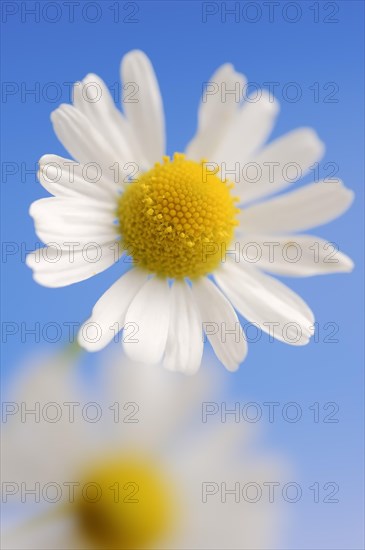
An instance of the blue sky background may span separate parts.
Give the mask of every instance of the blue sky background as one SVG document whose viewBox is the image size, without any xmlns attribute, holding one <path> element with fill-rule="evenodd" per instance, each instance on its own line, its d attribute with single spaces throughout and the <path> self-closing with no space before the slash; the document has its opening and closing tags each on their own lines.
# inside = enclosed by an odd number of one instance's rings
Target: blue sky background
<svg viewBox="0 0 365 550">
<path fill-rule="evenodd" d="M 274 20 L 270 21 L 269 9 L 265 2 L 255 4 L 257 11 L 245 11 L 245 2 L 238 3 L 240 11 L 237 22 L 232 15 L 223 20 L 223 4 L 214 2 L 209 5 L 215 13 L 202 22 L 203 5 L 199 2 L 104 2 L 99 3 L 98 21 L 91 23 L 96 13 L 91 7 L 82 15 L 88 1 L 75 8 L 74 22 L 69 22 L 68 12 L 61 1 L 57 13 L 49 6 L 37 22 L 33 15 L 21 13 L 21 2 L 3 2 L 3 76 L 3 80 L 14 93 L 2 97 L 3 123 L 2 161 L 31 169 L 44 153 L 66 154 L 53 133 L 49 115 L 60 103 L 70 101 L 67 84 L 80 79 L 90 72 L 98 73 L 110 86 L 118 81 L 120 59 L 130 49 L 141 48 L 150 56 L 158 76 L 165 103 L 169 153 L 182 150 L 196 128 L 196 111 L 202 86 L 219 64 L 230 61 L 254 83 L 278 82 L 277 97 L 281 104 L 281 111 L 272 138 L 301 125 L 314 127 L 326 145 L 326 156 L 321 165 L 321 176 L 329 175 L 324 168 L 325 162 L 336 162 L 339 168 L 338 174 L 356 194 L 356 203 L 342 218 L 316 230 L 317 235 L 335 242 L 356 261 L 356 270 L 351 274 L 286 281 L 312 306 L 320 327 L 319 340 L 303 348 L 290 347 L 277 342 L 271 345 L 266 337 L 250 346 L 248 358 L 238 373 L 229 376 L 230 401 L 281 402 L 298 402 L 303 410 L 303 419 L 299 423 L 262 422 L 264 444 L 288 456 L 296 472 L 295 480 L 307 487 L 314 482 L 335 481 L 340 487 L 338 504 L 314 504 L 309 490 L 299 503 L 287 506 L 291 519 L 283 547 L 294 549 L 362 549 L 363 480 L 362 475 L 363 445 L 363 352 L 364 330 L 361 303 L 363 299 L 363 156 L 364 152 L 363 71 L 363 2 L 295 2 L 299 21 L 288 22 L 296 16 L 286 1 L 275 7 Z M 64 323 L 82 321 L 88 316 L 94 303 L 121 272 L 118 265 L 95 278 L 63 289 L 47 289 L 35 284 L 19 252 L 3 259 L 3 321 L 31 326 L 36 323 L 56 322 L 63 328 L 62 341 L 68 340 Z M 28 211 L 30 202 L 47 194 L 32 174 L 23 175 L 20 168 L 16 174 L 2 174 L 2 215 L 3 241 L 32 250 L 38 241 Z M 14 377 L 21 362 L 39 348 L 54 348 L 62 344 L 37 343 L 31 335 L 23 342 L 19 333 L 8 337 L 3 349 L 3 378 L 6 382 Z M 314 403 L 337 402 L 339 423 L 315 423 L 308 407 Z M 282 89 L 289 81 L 301 85 L 302 98 L 294 103 L 282 98 Z M 330 333 L 329 321 L 338 324 L 337 343 L 326 343 L 323 338 Z M 62 97 L 53 103 L 46 95 L 54 81 L 62 92 Z M 41 92 L 39 97 L 20 93 L 37 86 Z M 28 9 L 37 3 L 43 9 L 49 2 L 27 2 Z M 314 101 L 313 85 L 319 88 L 319 101 Z M 333 89 L 335 102 L 328 102 L 328 95 Z M 90 356 L 85 361 L 92 363 L 96 360 Z M 227 9 L 235 3 L 226 1 Z M 115 22 L 117 4 L 120 12 Z M 249 22 L 258 14 L 258 21 Z"/>
</svg>

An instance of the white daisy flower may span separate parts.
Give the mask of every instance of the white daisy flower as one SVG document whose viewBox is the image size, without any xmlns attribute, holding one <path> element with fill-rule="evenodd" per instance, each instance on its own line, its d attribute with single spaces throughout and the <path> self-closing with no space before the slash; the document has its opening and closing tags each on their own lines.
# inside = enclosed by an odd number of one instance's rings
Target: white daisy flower
<svg viewBox="0 0 365 550">
<path fill-rule="evenodd" d="M 107 362 L 99 372 L 94 388 L 75 384 L 76 366 L 64 357 L 46 359 L 38 369 L 29 369 L 15 393 L 18 413 L 12 407 L 5 408 L 7 422 L 2 431 L 3 549 L 44 550 L 149 549 L 164 550 L 265 549 L 279 547 L 285 523 L 279 489 L 274 500 L 269 496 L 268 483 L 287 483 L 287 467 L 282 458 L 254 450 L 256 425 L 236 422 L 232 417 L 222 424 L 218 415 L 202 422 L 202 402 L 222 399 L 222 377 L 205 376 L 203 369 L 196 377 L 171 377 L 164 368 L 159 370 L 128 363 L 121 369 L 118 361 Z M 239 483 L 241 498 L 229 492 Z M 221 493 L 221 484 L 227 484 L 226 503 Z M 262 496 L 256 500 L 255 487 L 261 488 Z M 243 486 L 251 483 L 246 496 Z"/>
<path fill-rule="evenodd" d="M 307 344 L 313 332 L 314 315 L 303 300 L 283 284 L 265 273 L 298 276 L 350 271 L 354 265 L 347 256 L 337 251 L 334 261 L 327 259 L 332 250 L 326 241 L 315 236 L 295 234 L 331 221 L 348 209 L 354 194 L 340 182 L 316 182 L 274 198 L 267 197 L 284 189 L 310 170 L 323 154 L 324 146 L 311 128 L 298 128 L 262 147 L 273 126 L 279 105 L 264 90 L 258 101 L 237 102 L 235 94 L 212 93 L 212 90 L 232 90 L 238 84 L 242 87 L 246 79 L 229 64 L 221 66 L 211 78 L 210 96 L 203 96 L 199 109 L 197 132 L 184 153 L 165 158 L 165 134 L 164 113 L 158 83 L 150 61 L 142 51 L 132 51 L 122 59 L 121 75 L 129 99 L 124 101 L 124 115 L 117 109 L 104 82 L 92 73 L 74 87 L 73 105 L 61 105 L 51 116 L 57 137 L 78 163 L 51 154 L 41 158 L 39 176 L 41 183 L 54 197 L 41 199 L 33 203 L 30 210 L 37 234 L 49 246 L 28 256 L 27 261 L 38 283 L 51 287 L 65 286 L 84 280 L 108 268 L 124 254 L 132 257 L 134 266 L 106 291 L 96 304 L 90 318 L 79 332 L 79 344 L 90 351 L 100 350 L 114 338 L 116 330 L 132 323 L 139 329 L 136 338 L 123 338 L 124 350 L 133 360 L 151 363 L 163 362 L 168 369 L 192 373 L 199 368 L 203 350 L 202 325 L 219 360 L 230 370 L 236 370 L 247 354 L 247 343 L 244 335 L 223 337 L 220 328 L 231 330 L 238 326 L 237 312 L 280 340 L 297 345 Z M 255 263 L 242 252 L 250 249 L 250 242 L 259 250 Z M 248 169 L 251 165 L 261 176 L 253 184 Z M 97 247 L 96 258 L 84 252 L 87 246 Z M 224 173 L 229 171 L 240 172 L 229 182 Z M 98 329 L 94 339 L 86 329 L 91 326 Z"/>
</svg>

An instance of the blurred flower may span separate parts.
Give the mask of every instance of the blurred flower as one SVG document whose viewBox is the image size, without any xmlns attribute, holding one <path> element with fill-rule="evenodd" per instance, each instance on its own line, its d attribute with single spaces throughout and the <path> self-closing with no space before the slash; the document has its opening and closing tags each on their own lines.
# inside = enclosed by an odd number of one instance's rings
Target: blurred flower
<svg viewBox="0 0 365 550">
<path fill-rule="evenodd" d="M 215 377 L 216 370 L 212 368 L 207 381 L 203 369 L 196 378 L 169 375 L 165 370 L 127 364 L 122 367 L 114 360 L 98 371 L 97 378 L 86 388 L 82 379 L 78 390 L 74 380 L 79 372 L 66 356 L 54 360 L 46 360 L 34 370 L 30 369 L 15 393 L 19 410 L 5 405 L 7 424 L 2 434 L 3 494 L 3 509 L 7 517 L 3 549 L 44 549 L 157 549 L 266 549 L 276 547 L 282 518 L 276 502 L 271 504 L 266 497 L 257 502 L 235 501 L 235 496 L 229 493 L 225 503 L 215 489 L 224 481 L 230 490 L 236 483 L 252 482 L 259 484 L 280 480 L 282 463 L 270 455 L 263 456 L 253 449 L 250 430 L 254 427 L 242 423 L 213 421 L 204 422 L 201 417 L 202 403 L 222 397 L 216 386 L 222 391 L 222 377 Z"/>
<path fill-rule="evenodd" d="M 27 261 L 38 283 L 51 287 L 60 287 L 84 280 L 108 268 L 124 254 L 130 255 L 135 265 L 105 292 L 96 304 L 88 322 L 100 327 L 100 335 L 92 341 L 81 327 L 78 343 L 91 352 L 105 347 L 122 327 L 134 322 L 138 328 L 138 341 L 122 340 L 126 352 L 132 360 L 158 364 L 162 358 L 166 368 L 191 373 L 199 368 L 203 351 L 202 326 L 239 327 L 236 311 L 280 340 L 297 345 L 307 344 L 313 332 L 314 314 L 300 297 L 284 285 L 263 272 L 268 271 L 281 275 L 303 276 L 352 270 L 352 261 L 339 251 L 334 261 L 328 261 L 328 243 L 317 237 L 293 234 L 328 222 L 340 216 L 352 202 L 353 194 L 339 182 L 322 181 L 270 200 L 266 196 L 284 189 L 310 170 L 323 154 L 324 146 L 311 128 L 299 128 L 261 148 L 272 128 L 278 109 L 277 103 L 264 90 L 257 101 L 250 97 L 242 107 L 233 90 L 244 85 L 246 79 L 229 64 L 222 65 L 211 78 L 199 108 L 197 133 L 188 145 L 185 155 L 176 152 L 172 159 L 165 157 L 164 112 L 158 83 L 150 61 L 142 51 L 131 51 L 122 60 L 121 70 L 125 93 L 123 114 L 116 108 L 105 83 L 92 73 L 74 86 L 73 105 L 62 105 L 51 114 L 55 133 L 78 163 L 53 155 L 41 157 L 39 176 L 41 183 L 54 197 L 41 199 L 33 203 L 30 210 L 39 238 L 49 244 L 48 248 L 29 254 Z M 246 337 L 223 339 L 218 329 L 205 331 L 219 360 L 230 370 L 235 370 L 247 355 Z M 239 253 L 240 260 L 232 261 L 232 248 L 240 251 L 253 242 L 261 252 L 255 265 Z M 249 181 L 244 166 L 257 166 L 261 181 Z M 83 249 L 90 244 L 99 247 L 99 255 L 91 261 Z M 294 261 L 283 256 L 292 244 L 300 253 Z M 237 163 L 240 167 L 233 183 L 227 180 L 224 173 L 237 173 Z M 261 199 L 265 202 L 241 207 Z"/>
</svg>

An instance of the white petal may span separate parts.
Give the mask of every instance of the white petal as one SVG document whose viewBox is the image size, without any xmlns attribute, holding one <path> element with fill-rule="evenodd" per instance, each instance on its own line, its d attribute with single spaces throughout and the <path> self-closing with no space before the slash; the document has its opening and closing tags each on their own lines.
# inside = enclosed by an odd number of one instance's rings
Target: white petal
<svg viewBox="0 0 365 550">
<path fill-rule="evenodd" d="M 102 245 L 107 242 L 114 241 L 118 236 L 118 230 L 115 221 L 116 216 L 115 212 L 116 206 L 88 200 L 76 200 L 51 197 L 38 200 L 32 203 L 29 213 L 33 217 L 35 224 L 35 230 L 39 238 L 48 245 L 52 245 L 64 249 L 68 249 L 70 241 L 77 248 L 89 244 Z"/>
<path fill-rule="evenodd" d="M 196 134 L 186 148 L 186 154 L 190 159 L 198 161 L 204 158 L 208 158 L 214 160 L 214 155 L 219 145 L 224 139 L 227 131 L 237 112 L 242 96 L 242 92 L 243 86 L 246 80 L 242 74 L 235 72 L 234 67 L 230 64 L 224 64 L 214 73 L 208 82 L 204 83 L 206 86 L 199 108 L 198 115 L 198 128 Z M 236 93 L 228 93 L 236 89 Z"/>
<path fill-rule="evenodd" d="M 261 152 L 247 163 L 240 164 L 240 182 L 236 182 L 235 191 L 239 195 L 241 202 L 246 203 L 277 192 L 282 189 L 289 186 L 307 173 L 312 165 L 321 158 L 324 152 L 324 145 L 313 130 L 309 128 L 299 128 L 277 139 L 264 148 Z"/>
<path fill-rule="evenodd" d="M 170 305 L 169 301 L 170 297 L 170 290 L 166 280 L 155 277 L 148 280 L 140 290 L 133 300 L 128 309 L 125 320 L 126 326 L 129 322 L 132 327 L 136 328 L 132 337 L 123 337 L 123 347 L 127 354 L 132 360 L 149 364 L 156 364 L 160 362 L 164 353 L 166 345 L 169 326 Z"/>
<path fill-rule="evenodd" d="M 338 251 L 337 244 L 312 235 L 289 235 L 279 236 L 250 235 L 238 241 L 243 260 L 266 271 L 285 276 L 308 276 L 341 272 L 350 272 L 353 268 L 353 262 L 349 257 Z"/>
<path fill-rule="evenodd" d="M 11 527 L 8 532 L 4 529 L 3 538 L 3 548 L 7 550 L 47 550 L 58 550 L 65 547 L 69 550 L 79 550 L 81 546 L 76 546 L 77 542 L 76 528 L 74 518 L 65 516 L 62 512 L 62 504 L 66 504 L 67 501 L 59 505 L 58 509 L 42 508 L 40 504 L 34 504 L 31 514 L 27 517 L 20 520 Z M 75 442 L 76 445 L 80 442 Z M 53 512 L 53 515 L 49 512 Z"/>
<path fill-rule="evenodd" d="M 295 293 L 277 280 L 242 262 L 237 264 L 227 260 L 214 275 L 217 282 L 236 309 L 251 322 L 257 324 L 261 329 L 276 338 L 289 344 L 298 345 L 303 345 L 309 342 L 310 337 L 313 333 L 314 316 L 307 304 Z"/>
<path fill-rule="evenodd" d="M 228 370 L 235 371 L 243 361 L 247 353 L 247 343 L 237 316 L 231 304 L 225 297 L 213 282 L 206 278 L 202 278 L 193 284 L 193 293 L 199 307 L 205 331 L 216 355 Z"/>
<path fill-rule="evenodd" d="M 279 109 L 278 102 L 267 92 L 263 90 L 260 98 L 255 101 L 251 98 L 251 101 L 245 104 L 236 115 L 225 136 L 218 148 L 214 158 L 209 159 L 215 161 L 221 166 L 225 163 L 221 169 L 232 170 L 236 162 L 242 162 L 250 158 L 266 140 L 271 132 Z"/>
<path fill-rule="evenodd" d="M 123 56 L 121 67 L 121 73 L 123 84 L 123 88 L 126 92 L 123 105 L 126 116 L 141 147 L 143 154 L 151 165 L 155 162 L 160 160 L 164 154 L 165 150 L 165 128 L 163 104 L 157 79 L 152 65 L 145 53 L 139 50 L 134 50 Z"/>
<path fill-rule="evenodd" d="M 103 294 L 94 307 L 90 318 L 81 326 L 78 336 L 78 341 L 81 346 L 89 351 L 98 351 L 105 347 L 119 332 L 123 327 L 127 310 L 131 302 L 137 293 L 141 289 L 147 278 L 147 274 L 141 270 L 137 269 L 132 269 L 119 279 Z"/>
<path fill-rule="evenodd" d="M 75 159 L 82 164 L 95 163 L 100 167 L 103 177 L 113 180 L 117 166 L 121 181 L 128 172 L 125 168 L 125 164 L 120 157 L 117 149 L 100 134 L 82 112 L 70 105 L 64 104 L 51 113 L 51 118 L 54 128 L 55 133 L 64 146 Z"/>
<path fill-rule="evenodd" d="M 80 393 L 76 387 L 74 373 L 77 367 L 77 359 L 69 350 L 64 349 L 45 355 L 39 351 L 34 356 L 28 354 L 26 361 L 20 366 L 15 383 L 11 391 L 13 401 L 19 404 L 24 403 L 29 411 L 39 402 L 40 419 L 35 416 L 23 418 L 23 414 L 5 415 L 6 425 L 2 426 L 1 435 L 5 440 L 2 446 L 2 468 L 7 471 L 7 479 L 26 483 L 56 481 L 71 479 L 82 458 L 89 449 L 90 435 L 81 416 L 76 414 L 73 423 L 63 409 L 56 422 L 51 422 L 48 418 L 44 405 L 52 403 L 59 404 L 59 410 L 65 402 L 80 402 Z M 66 438 L 71 447 L 64 453 L 64 442 Z M 52 451 L 52 460 L 40 460 Z M 28 513 L 32 513 L 33 502 L 28 508 Z M 41 501 L 40 506 L 44 508 L 47 503 Z M 84 436 L 82 445 L 80 445 L 80 436 Z M 17 509 L 21 513 L 26 510 Z M 18 495 L 20 504 L 20 493 Z"/>
<path fill-rule="evenodd" d="M 163 363 L 167 369 L 193 374 L 199 369 L 201 362 L 203 351 L 202 325 L 200 315 L 190 288 L 185 281 L 175 281 L 171 289 L 170 318 L 170 322 L 166 348 L 166 352 Z"/>
<path fill-rule="evenodd" d="M 116 262 L 121 255 L 122 249 L 119 242 L 114 241 L 105 244 L 99 247 L 77 250 L 70 247 L 70 250 L 63 250 L 53 247 L 47 247 L 41 248 L 27 255 L 26 262 L 28 266 L 33 270 L 33 276 L 35 281 L 44 286 L 53 288 L 67 286 L 71 284 L 85 280 L 104 271 Z"/>
<path fill-rule="evenodd" d="M 243 209 L 239 216 L 240 224 L 240 230 L 251 233 L 278 233 L 300 231 L 327 223 L 343 214 L 350 206 L 354 197 L 354 193 L 343 185 L 341 181 L 335 182 L 322 181 L 309 184 L 299 189 L 256 205 Z"/>
<path fill-rule="evenodd" d="M 45 189 L 53 195 L 62 198 L 88 199 L 115 204 L 117 193 L 117 185 L 106 178 L 102 177 L 102 174 L 97 167 L 85 166 L 68 159 L 55 155 L 48 154 L 41 157 L 39 161 L 39 169 L 38 176 L 41 183 Z"/>
<path fill-rule="evenodd" d="M 105 83 L 96 74 L 88 74 L 82 82 L 75 83 L 73 90 L 73 98 L 74 106 L 84 114 L 98 132 L 104 137 L 105 141 L 109 143 L 111 148 L 115 148 L 121 162 L 130 162 L 138 160 L 131 146 L 130 129 L 122 113 L 116 107 L 112 97 Z"/>
</svg>

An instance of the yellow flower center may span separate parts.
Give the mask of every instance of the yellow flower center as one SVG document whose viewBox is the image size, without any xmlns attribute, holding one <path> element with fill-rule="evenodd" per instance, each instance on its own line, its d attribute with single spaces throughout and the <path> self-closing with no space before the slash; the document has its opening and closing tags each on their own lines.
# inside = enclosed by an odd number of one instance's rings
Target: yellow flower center
<svg viewBox="0 0 365 550">
<path fill-rule="evenodd" d="M 216 177 L 217 170 L 208 170 L 209 164 L 203 161 L 199 163 L 185 159 L 184 155 L 175 153 L 173 160 L 165 156 L 162 164 L 156 163 L 154 167 L 129 184 L 119 201 L 117 213 L 123 246 L 133 258 L 134 263 L 152 273 L 171 278 L 194 278 L 208 274 L 216 268 L 221 260 L 222 244 L 229 245 L 233 238 L 234 228 L 238 223 L 236 216 L 238 210 L 235 206 L 236 198 L 230 195 L 233 185 Z"/>
<path fill-rule="evenodd" d="M 131 550 L 149 548 L 158 542 L 171 528 L 175 514 L 172 506 L 171 489 L 159 466 L 152 461 L 129 456 L 102 461 L 90 468 L 80 484 L 75 503 L 77 515 L 82 533 L 88 540 L 90 547 L 122 550 L 127 549 Z"/>
</svg>

